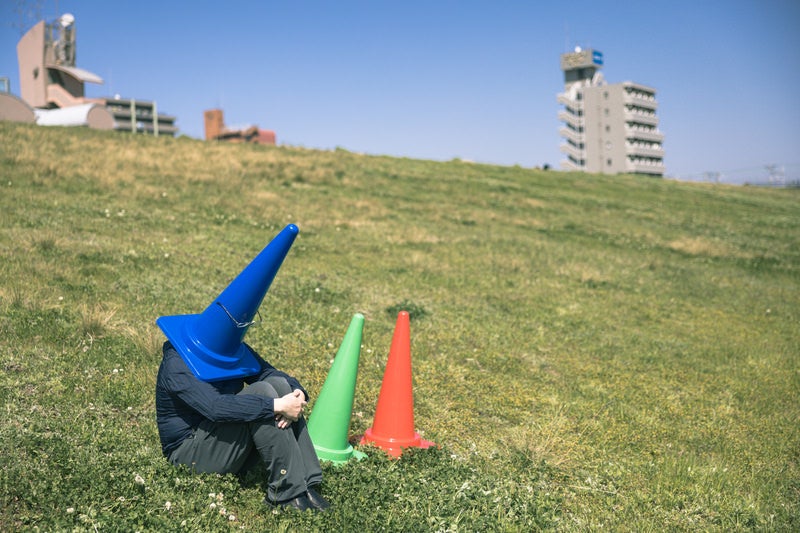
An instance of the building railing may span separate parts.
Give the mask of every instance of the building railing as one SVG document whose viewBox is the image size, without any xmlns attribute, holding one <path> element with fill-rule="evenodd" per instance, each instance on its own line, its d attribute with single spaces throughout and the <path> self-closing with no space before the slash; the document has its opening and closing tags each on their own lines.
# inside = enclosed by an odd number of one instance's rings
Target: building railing
<svg viewBox="0 0 800 533">
<path fill-rule="evenodd" d="M 637 123 L 655 126 L 658 124 L 658 117 L 654 114 L 646 113 L 639 111 L 624 110 L 624 118 L 626 122 L 637 122 Z"/>
<path fill-rule="evenodd" d="M 630 172 L 654 174 L 663 175 L 665 168 L 662 159 L 641 158 L 631 157 L 630 156 L 626 164 L 626 170 Z"/>
<path fill-rule="evenodd" d="M 585 135 L 577 132 L 577 131 L 565 126 L 564 126 L 559 129 L 560 136 L 564 138 L 572 141 L 577 144 L 579 144 L 585 141 Z"/>
<path fill-rule="evenodd" d="M 581 107 L 581 102 L 576 99 L 572 98 L 566 93 L 559 93 L 557 96 L 557 100 L 560 104 L 571 107 L 576 108 Z"/>
<path fill-rule="evenodd" d="M 654 96 L 636 92 L 629 92 L 625 91 L 623 95 L 623 102 L 626 104 L 636 105 L 655 110 L 657 107 L 657 102 Z"/>
<path fill-rule="evenodd" d="M 564 122 L 572 125 L 576 128 L 581 128 L 583 125 L 583 118 L 563 110 L 558 114 L 558 119 L 562 122 Z"/>
<path fill-rule="evenodd" d="M 585 150 L 582 150 L 568 143 L 562 143 L 559 148 L 560 152 L 572 157 L 577 160 L 581 160 L 585 159 Z"/>
<path fill-rule="evenodd" d="M 570 171 L 580 171 L 584 170 L 582 166 L 580 166 L 572 161 L 568 160 L 563 160 L 560 162 L 560 166 L 563 170 Z"/>
<path fill-rule="evenodd" d="M 663 148 L 656 148 L 637 145 L 629 143 L 626 143 L 626 153 L 632 155 L 637 155 L 641 156 L 658 158 L 660 159 L 664 157 L 664 152 Z"/>
<path fill-rule="evenodd" d="M 625 138 L 632 141 L 638 139 L 646 141 L 663 142 L 664 138 L 664 134 L 657 129 L 648 127 L 647 128 L 641 127 L 634 127 L 626 126 L 625 129 Z"/>
</svg>

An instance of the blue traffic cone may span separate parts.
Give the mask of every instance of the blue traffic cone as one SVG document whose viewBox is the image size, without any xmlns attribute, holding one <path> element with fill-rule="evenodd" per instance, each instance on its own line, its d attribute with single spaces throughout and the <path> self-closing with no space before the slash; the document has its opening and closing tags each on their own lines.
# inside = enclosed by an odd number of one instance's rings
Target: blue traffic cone
<svg viewBox="0 0 800 533">
<path fill-rule="evenodd" d="M 244 335 L 252 324 L 262 301 L 299 231 L 296 225 L 290 224 L 277 235 L 201 314 L 162 316 L 157 319 L 157 324 L 196 376 L 203 381 L 211 382 L 253 375 L 260 370 L 259 363 L 243 342 Z"/>
</svg>

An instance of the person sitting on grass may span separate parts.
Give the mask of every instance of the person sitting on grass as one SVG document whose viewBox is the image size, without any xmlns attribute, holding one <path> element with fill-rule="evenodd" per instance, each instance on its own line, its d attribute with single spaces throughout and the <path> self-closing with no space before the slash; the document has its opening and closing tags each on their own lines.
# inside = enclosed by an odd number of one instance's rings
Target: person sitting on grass
<svg viewBox="0 0 800 533">
<path fill-rule="evenodd" d="M 303 510 L 324 510 L 330 505 L 315 488 L 322 482 L 321 468 L 308 432 L 303 414 L 309 395 L 295 378 L 277 370 L 246 345 L 260 365 L 260 372 L 253 376 L 205 383 L 195 376 L 168 340 L 163 347 L 163 358 L 157 375 L 156 394 L 157 423 L 164 456 L 174 465 L 184 464 L 197 472 L 207 472 L 243 474 L 263 460 L 268 478 L 268 492 L 265 501 L 275 505 Z"/>
<path fill-rule="evenodd" d="M 245 474 L 260 462 L 266 467 L 267 494 L 264 501 L 274 505 L 302 510 L 324 510 L 330 506 L 317 490 L 322 481 L 322 471 L 303 416 L 309 395 L 296 379 L 270 365 L 243 340 L 275 275 L 299 231 L 295 225 L 289 224 L 201 314 L 162 316 L 155 321 L 167 337 L 157 377 L 155 395 L 157 424 L 163 453 L 172 465 L 185 465 L 196 472 Z"/>
</svg>

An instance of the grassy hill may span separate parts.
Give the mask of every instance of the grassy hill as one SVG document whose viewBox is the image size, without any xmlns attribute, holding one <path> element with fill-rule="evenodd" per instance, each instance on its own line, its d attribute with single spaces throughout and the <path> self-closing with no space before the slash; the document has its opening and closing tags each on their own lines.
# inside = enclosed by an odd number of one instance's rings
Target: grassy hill
<svg viewBox="0 0 800 533">
<path fill-rule="evenodd" d="M 800 372 L 800 198 L 797 191 L 682 183 L 638 177 L 607 177 L 450 162 L 434 162 L 285 147 L 258 147 L 0 123 L 0 450 L 0 530 L 134 530 L 363 531 L 696 530 L 800 530 Z M 366 315 L 351 434 L 358 436 L 371 426 L 398 309 L 410 310 L 416 426 L 438 449 L 408 452 L 397 462 L 370 448 L 365 461 L 325 469 L 324 493 L 334 502 L 334 511 L 324 515 L 273 513 L 263 506 L 259 480 L 193 474 L 169 466 L 160 454 L 152 393 L 163 337 L 154 322 L 158 316 L 201 312 L 287 223 L 297 223 L 301 232 L 261 306 L 262 323 L 249 329 L 246 339 L 275 365 L 299 377 L 312 396 L 318 393 L 353 313 Z"/>
</svg>

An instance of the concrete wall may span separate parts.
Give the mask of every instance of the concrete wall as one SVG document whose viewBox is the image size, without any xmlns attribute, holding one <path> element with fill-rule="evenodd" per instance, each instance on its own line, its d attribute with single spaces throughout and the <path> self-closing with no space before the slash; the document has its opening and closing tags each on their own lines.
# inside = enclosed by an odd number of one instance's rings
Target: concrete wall
<svg viewBox="0 0 800 533">
<path fill-rule="evenodd" d="M 9 93 L 0 93 L 0 120 L 29 123 L 33 123 L 35 119 L 34 111 L 29 105 L 19 98 Z"/>
<path fill-rule="evenodd" d="M 20 40 L 17 45 L 17 50 L 20 80 L 20 88 L 21 98 L 32 107 L 47 107 L 47 90 L 48 78 L 44 60 L 45 42 L 45 21 L 40 21 L 27 32 Z"/>
</svg>

